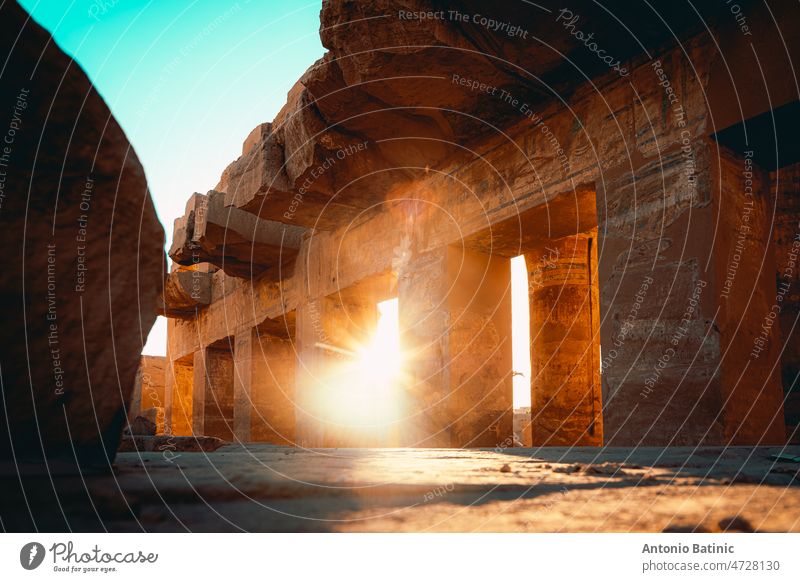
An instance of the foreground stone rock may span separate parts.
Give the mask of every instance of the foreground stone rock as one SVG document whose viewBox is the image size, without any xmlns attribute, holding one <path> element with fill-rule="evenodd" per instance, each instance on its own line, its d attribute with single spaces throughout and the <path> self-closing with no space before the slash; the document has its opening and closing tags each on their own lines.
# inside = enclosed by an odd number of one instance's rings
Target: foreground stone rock
<svg viewBox="0 0 800 582">
<path fill-rule="evenodd" d="M 138 415 L 133 421 L 125 432 L 123 438 L 127 436 L 155 436 L 157 432 L 157 424 L 147 415 Z"/>
<path fill-rule="evenodd" d="M 0 132 L 3 136 L 0 244 L 7 260 L 0 276 L 4 314 L 3 332 L 6 339 L 0 358 L 3 397 L 0 401 L 0 458 L 21 460 L 62 457 L 82 465 L 107 465 L 113 460 L 125 420 L 125 408 L 134 385 L 141 349 L 156 315 L 156 305 L 163 278 L 163 231 L 157 220 L 141 164 L 115 119 L 84 73 L 14 1 L 0 6 L 0 52 L 7 57 L 0 85 Z"/>
</svg>

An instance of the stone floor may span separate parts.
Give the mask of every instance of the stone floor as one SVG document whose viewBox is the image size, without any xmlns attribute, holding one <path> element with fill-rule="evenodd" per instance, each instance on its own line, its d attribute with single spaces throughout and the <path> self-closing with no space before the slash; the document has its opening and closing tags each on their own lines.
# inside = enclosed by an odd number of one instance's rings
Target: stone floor
<svg viewBox="0 0 800 582">
<path fill-rule="evenodd" d="M 735 447 L 606 449 L 572 448 L 485 450 L 415 449 L 336 449 L 306 450 L 254 444 L 249 446 L 227 445 L 212 453 L 119 453 L 113 476 L 55 477 L 29 470 L 22 479 L 3 477 L 2 519 L 5 530 L 74 531 L 412 531 L 592 532 L 597 531 L 800 531 L 800 463 L 769 459 L 774 453 L 800 457 L 800 447 Z"/>
</svg>

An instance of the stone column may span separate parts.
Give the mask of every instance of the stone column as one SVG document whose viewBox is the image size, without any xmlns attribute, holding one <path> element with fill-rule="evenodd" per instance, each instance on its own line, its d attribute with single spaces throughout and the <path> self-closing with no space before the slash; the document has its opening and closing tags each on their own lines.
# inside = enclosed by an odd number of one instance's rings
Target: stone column
<svg viewBox="0 0 800 582">
<path fill-rule="evenodd" d="M 532 446 L 594 446 L 602 444 L 602 402 L 599 378 L 599 344 L 596 284 L 594 271 L 594 232 L 551 241 L 540 250 L 526 254 L 530 292 L 531 388 Z"/>
<path fill-rule="evenodd" d="M 449 312 L 446 301 L 447 289 L 447 249 L 443 247 L 434 251 L 418 254 L 403 265 L 398 274 L 398 302 L 401 348 L 406 357 L 405 368 L 406 383 L 405 388 L 409 405 L 409 415 L 400 435 L 400 446 L 431 447 L 451 447 L 451 417 L 448 404 L 450 376 L 446 363 L 449 359 L 450 338 L 447 332 L 449 324 Z"/>
<path fill-rule="evenodd" d="M 321 232 L 306 240 L 297 259 L 295 275 L 302 295 L 306 300 L 296 307 L 295 344 L 297 359 L 295 370 L 296 435 L 297 445 L 303 447 L 324 447 L 324 428 L 320 419 L 322 414 L 320 399 L 328 354 L 319 347 L 319 343 L 330 343 L 325 321 L 329 314 L 329 304 L 324 297 L 324 289 L 334 276 L 332 270 L 336 260 L 330 253 L 331 233 Z"/>
<path fill-rule="evenodd" d="M 207 393 L 210 391 L 206 368 L 207 366 L 207 348 L 202 347 L 194 353 L 193 364 L 192 405 L 192 433 L 196 436 L 205 436 L 205 406 Z"/>
<path fill-rule="evenodd" d="M 233 358 L 230 349 L 206 347 L 195 352 L 194 363 L 193 410 L 193 432 L 197 435 L 213 436 L 230 441 L 233 437 L 233 410 L 234 406 L 233 387 Z"/>
<path fill-rule="evenodd" d="M 778 250 L 770 239 L 781 230 L 780 207 L 776 208 L 781 198 L 773 192 L 768 173 L 759 168 L 751 152 L 735 152 L 721 146 L 713 159 L 712 199 L 718 211 L 712 219 L 718 222 L 711 273 L 717 277 L 712 297 L 717 311 L 716 324 L 720 331 L 720 383 L 723 413 L 715 420 L 724 422 L 724 443 L 743 445 L 777 445 L 786 442 L 781 375 L 781 354 L 791 353 L 792 345 L 783 346 L 780 319 L 791 312 L 791 298 L 798 293 L 791 281 L 783 276 L 792 252 L 790 247 Z M 797 216 L 793 216 L 794 230 L 797 235 Z"/>
<path fill-rule="evenodd" d="M 290 339 L 267 334 L 256 330 L 252 345 L 252 356 L 253 360 L 251 396 L 252 400 L 250 432 L 251 440 L 279 445 L 294 445 L 296 441 L 295 427 L 296 421 L 295 389 L 297 357 L 294 342 Z"/>
<path fill-rule="evenodd" d="M 511 446 L 513 433 L 512 396 L 510 262 L 508 258 L 468 251 L 452 245 L 415 256 L 403 270 L 398 282 L 401 340 L 404 351 L 410 356 L 407 364 L 408 390 L 412 414 L 406 445 L 422 446 L 469 447 Z"/>
<path fill-rule="evenodd" d="M 134 386 L 130 401 L 128 405 L 128 423 L 132 422 L 141 411 L 142 409 L 143 377 L 143 366 L 140 359 L 140 364 L 137 370 L 135 380 Z"/>
<path fill-rule="evenodd" d="M 250 327 L 245 330 L 237 332 L 235 336 L 234 355 L 234 436 L 238 441 L 245 442 L 252 440 L 251 431 L 251 414 L 253 407 L 253 362 L 254 332 Z"/>
<path fill-rule="evenodd" d="M 192 420 L 193 388 L 194 381 L 193 374 L 193 355 L 186 358 L 169 361 L 166 374 L 165 387 L 165 398 L 166 402 L 165 413 L 165 433 L 180 436 L 189 436 L 193 434 Z"/>
<path fill-rule="evenodd" d="M 448 279 L 450 283 L 448 306 L 450 313 L 449 341 L 450 347 L 450 409 L 452 417 L 451 447 L 509 447 L 513 445 L 512 331 L 510 258 L 463 250 L 452 245 L 448 254 Z"/>
<path fill-rule="evenodd" d="M 318 344 L 328 343 L 332 340 L 328 335 L 323 322 L 328 313 L 328 301 L 324 299 L 309 302 L 297 308 L 295 342 L 297 353 L 296 376 L 296 436 L 298 447 L 324 447 L 324 425 L 322 421 L 324 414 L 321 406 L 321 402 L 326 364 L 331 358 Z"/>
<path fill-rule="evenodd" d="M 174 401 L 176 397 L 175 394 L 175 382 L 173 370 L 173 361 L 171 360 L 168 351 L 167 360 L 167 366 L 165 380 L 165 397 L 164 401 L 165 413 L 165 434 L 170 435 L 175 434 L 175 423 L 173 420 L 173 415 L 175 411 Z"/>
<path fill-rule="evenodd" d="M 775 278 L 775 258 L 768 248 L 774 201 L 752 159 L 717 148 L 710 138 L 701 136 L 690 141 L 688 134 L 683 141 L 668 139 L 657 160 L 641 161 L 634 174 L 628 172 L 604 183 L 606 192 L 597 198 L 601 255 L 600 263 L 605 443 L 614 446 L 668 445 L 781 444 L 785 439 L 778 360 L 780 349 L 777 324 L 762 336 L 763 327 L 779 301 Z"/>
</svg>

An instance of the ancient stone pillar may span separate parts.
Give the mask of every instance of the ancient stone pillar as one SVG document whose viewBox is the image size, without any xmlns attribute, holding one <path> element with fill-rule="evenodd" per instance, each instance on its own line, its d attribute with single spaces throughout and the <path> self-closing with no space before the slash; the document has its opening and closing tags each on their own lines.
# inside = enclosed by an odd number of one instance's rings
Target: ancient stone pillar
<svg viewBox="0 0 800 582">
<path fill-rule="evenodd" d="M 295 345 L 297 352 L 296 375 L 296 439 L 299 447 L 324 447 L 324 426 L 322 419 L 324 415 L 321 399 L 325 385 L 324 380 L 326 364 L 330 363 L 330 355 L 319 345 L 331 342 L 323 323 L 329 312 L 328 300 L 323 299 L 307 303 L 297 308 Z"/>
<path fill-rule="evenodd" d="M 329 354 L 319 345 L 330 343 L 330 338 L 326 329 L 325 321 L 329 314 L 329 302 L 324 299 L 325 284 L 335 276 L 331 273 L 336 261 L 329 255 L 330 234 L 323 232 L 306 240 L 297 261 L 296 275 L 302 296 L 306 299 L 296 307 L 295 338 L 294 344 L 297 357 L 295 371 L 295 390 L 296 444 L 302 447 L 324 447 L 324 428 L 321 421 L 321 397 L 323 385 L 322 380 Z"/>
<path fill-rule="evenodd" d="M 295 371 L 297 356 L 294 343 L 288 335 L 288 322 L 267 320 L 265 324 L 236 334 L 234 353 L 234 430 L 236 438 L 244 442 L 253 441 L 282 445 L 295 445 Z"/>
<path fill-rule="evenodd" d="M 173 417 L 175 410 L 174 399 L 175 401 L 175 394 L 174 375 L 172 371 L 172 362 L 168 360 L 168 366 L 165 379 L 165 434 L 172 435 L 179 434 L 175 432 L 176 428 L 176 423 Z"/>
<path fill-rule="evenodd" d="M 296 440 L 295 429 L 296 418 L 295 411 L 295 389 L 297 356 L 294 343 L 291 339 L 262 332 L 256 329 L 252 344 L 252 384 L 251 393 L 250 430 L 251 440 L 279 445 L 294 445 Z"/>
<path fill-rule="evenodd" d="M 785 439 L 779 371 L 779 328 L 772 320 L 781 301 L 775 279 L 775 258 L 768 248 L 774 203 L 763 175 L 745 155 L 725 151 L 706 138 L 691 139 L 686 130 L 683 143 L 667 139 L 671 146 L 662 150 L 658 161 L 650 161 L 606 184 L 605 195 L 598 195 L 602 329 L 602 372 L 606 445 L 662 445 L 779 444 Z M 677 134 L 671 123 L 663 126 Z"/>
<path fill-rule="evenodd" d="M 176 427 L 173 417 L 175 410 L 174 399 L 175 401 L 175 383 L 173 369 L 173 362 L 167 357 L 167 367 L 165 379 L 165 433 L 169 435 L 178 434 L 174 432 Z"/>
<path fill-rule="evenodd" d="M 532 446 L 602 445 L 602 402 L 599 378 L 599 343 L 595 261 L 594 232 L 552 241 L 539 250 L 525 255 L 529 276 L 531 357 L 531 394 Z"/>
<path fill-rule="evenodd" d="M 235 334 L 234 357 L 234 409 L 233 413 L 234 423 L 234 437 L 241 442 L 247 442 L 251 440 L 251 413 L 253 405 L 252 397 L 253 383 L 253 356 L 254 332 L 250 327 Z"/>
<path fill-rule="evenodd" d="M 449 403 L 452 417 L 451 446 L 464 447 L 510 447 L 513 442 L 511 283 L 510 260 L 504 257 L 462 250 L 454 246 L 448 249 L 448 278 L 451 287 L 448 294 L 450 359 L 449 365 L 450 381 Z"/>
<path fill-rule="evenodd" d="M 233 437 L 233 359 L 231 351 L 222 347 L 205 347 L 194 353 L 193 388 L 193 434 L 198 435 L 212 436 L 231 441 Z"/>
<path fill-rule="evenodd" d="M 511 332 L 510 264 L 507 258 L 469 251 L 453 246 L 420 254 L 404 267 L 398 281 L 401 341 L 408 359 L 406 363 L 411 414 L 406 445 L 420 446 L 475 447 L 510 446 L 512 441 Z"/>
<path fill-rule="evenodd" d="M 193 415 L 192 411 L 193 399 L 193 355 L 185 358 L 170 361 L 166 372 L 165 397 L 165 431 L 169 434 L 180 436 L 189 436 L 193 434 L 192 421 Z"/>
<path fill-rule="evenodd" d="M 192 433 L 196 436 L 201 436 L 205 435 L 205 405 L 207 393 L 210 391 L 206 370 L 207 364 L 207 355 L 205 347 L 194 353 L 193 362 L 192 407 Z"/>
<path fill-rule="evenodd" d="M 133 390 L 128 407 L 128 421 L 129 423 L 133 422 L 136 417 L 142 409 L 143 377 L 143 367 L 141 363 L 137 371 Z"/>
<path fill-rule="evenodd" d="M 713 218 L 719 225 L 709 274 L 715 279 L 710 296 L 716 311 L 715 324 L 720 331 L 720 382 L 721 412 L 714 421 L 722 424 L 723 442 L 733 444 L 782 444 L 786 439 L 781 380 L 781 356 L 784 351 L 780 320 L 790 309 L 792 281 L 783 278 L 778 266 L 786 267 L 791 249 L 776 250 L 770 235 L 779 228 L 776 223 L 778 197 L 772 192 L 769 175 L 753 159 L 753 152 L 735 152 L 724 147 L 714 149 L 711 194 L 716 214 Z"/>
<path fill-rule="evenodd" d="M 405 355 L 406 390 L 409 401 L 409 416 L 406 420 L 400 446 L 433 447 L 451 447 L 450 433 L 452 420 L 448 406 L 450 378 L 446 363 L 449 359 L 449 312 L 446 301 L 447 289 L 447 249 L 443 247 L 434 251 L 418 254 L 402 267 L 398 275 L 398 303 L 401 340 L 401 348 Z"/>
</svg>

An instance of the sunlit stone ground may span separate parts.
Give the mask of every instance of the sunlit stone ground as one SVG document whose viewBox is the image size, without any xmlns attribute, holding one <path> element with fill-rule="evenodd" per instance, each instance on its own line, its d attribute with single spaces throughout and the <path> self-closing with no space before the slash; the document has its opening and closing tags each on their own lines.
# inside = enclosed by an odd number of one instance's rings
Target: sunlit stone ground
<svg viewBox="0 0 800 582">
<path fill-rule="evenodd" d="M 723 529 L 770 531 L 800 531 L 800 488 L 796 473 L 800 464 L 768 459 L 773 452 L 800 456 L 800 447 L 772 448 L 735 447 L 607 449 L 573 448 L 482 450 L 413 449 L 330 449 L 309 451 L 263 445 L 228 445 L 212 453 L 181 453 L 169 462 L 161 453 L 119 453 L 116 475 L 84 478 L 92 496 L 87 505 L 81 479 L 56 480 L 61 508 L 54 505 L 53 487 L 46 477 L 26 480 L 29 500 L 33 499 L 41 529 L 64 529 L 63 514 L 73 530 L 172 531 L 545 531 L 719 531 Z M 51 510 L 42 510 L 47 499 Z"/>
</svg>

